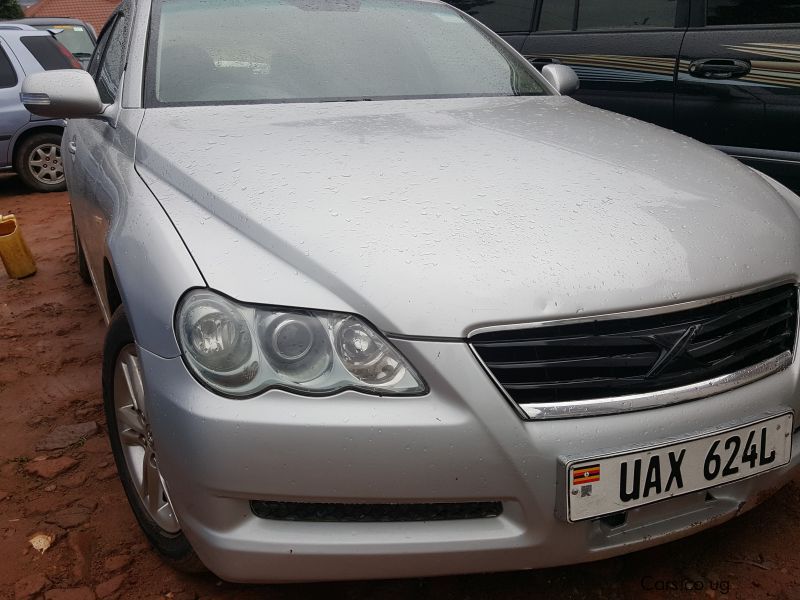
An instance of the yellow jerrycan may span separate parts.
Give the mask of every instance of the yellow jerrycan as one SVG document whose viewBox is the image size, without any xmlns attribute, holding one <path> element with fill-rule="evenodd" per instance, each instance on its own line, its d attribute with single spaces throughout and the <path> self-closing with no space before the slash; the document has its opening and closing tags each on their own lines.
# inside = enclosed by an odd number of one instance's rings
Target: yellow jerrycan
<svg viewBox="0 0 800 600">
<path fill-rule="evenodd" d="M 23 238 L 16 219 L 14 215 L 0 216 L 0 258 L 10 278 L 21 279 L 36 273 L 36 265 L 33 257 Z"/>
</svg>

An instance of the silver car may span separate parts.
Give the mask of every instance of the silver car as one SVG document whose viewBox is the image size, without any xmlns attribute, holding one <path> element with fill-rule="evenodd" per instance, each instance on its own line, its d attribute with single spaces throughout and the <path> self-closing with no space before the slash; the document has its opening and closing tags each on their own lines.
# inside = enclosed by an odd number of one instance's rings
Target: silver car
<svg viewBox="0 0 800 600">
<path fill-rule="evenodd" d="M 579 104 L 564 95 L 578 84 L 569 68 L 549 65 L 542 76 L 490 31 L 449 5 L 425 0 L 127 0 L 101 35 L 93 74 L 72 70 L 31 75 L 22 93 L 30 111 L 70 119 L 63 142 L 81 275 L 93 283 L 109 327 L 105 343 L 103 390 L 110 438 L 123 486 L 145 535 L 166 559 L 185 570 L 205 566 L 227 581 L 262 582 L 404 577 L 536 568 L 601 559 L 686 536 L 739 515 L 785 483 L 800 460 L 794 414 L 800 406 L 796 353 L 800 232 L 800 199 L 780 185 L 710 148 L 647 124 Z"/>
<path fill-rule="evenodd" d="M 64 123 L 61 119 L 40 118 L 32 115 L 20 101 L 20 92 L 26 76 L 41 71 L 80 68 L 80 64 L 50 32 L 37 30 L 28 24 L 7 23 L 0 21 L 0 172 L 14 170 L 26 186 L 35 191 L 44 192 L 62 191 L 66 188 L 62 156 L 60 152 Z"/>
</svg>

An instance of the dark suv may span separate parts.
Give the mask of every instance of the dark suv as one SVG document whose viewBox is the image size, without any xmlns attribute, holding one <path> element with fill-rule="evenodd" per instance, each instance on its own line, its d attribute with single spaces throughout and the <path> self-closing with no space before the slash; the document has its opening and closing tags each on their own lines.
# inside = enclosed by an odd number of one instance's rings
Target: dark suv
<svg viewBox="0 0 800 600">
<path fill-rule="evenodd" d="M 574 68 L 581 78 L 581 90 L 574 96 L 587 103 L 661 125 L 713 145 L 782 181 L 796 191 L 800 190 L 800 0 L 449 0 L 453 4 L 492 28 L 537 66 L 559 61 Z"/>
</svg>

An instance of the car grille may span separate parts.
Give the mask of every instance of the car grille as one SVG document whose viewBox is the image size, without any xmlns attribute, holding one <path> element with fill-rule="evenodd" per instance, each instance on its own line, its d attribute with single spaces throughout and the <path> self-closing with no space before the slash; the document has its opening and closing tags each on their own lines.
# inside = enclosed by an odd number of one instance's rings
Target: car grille
<svg viewBox="0 0 800 600">
<path fill-rule="evenodd" d="M 685 310 L 648 316 L 591 321 L 482 333 L 473 336 L 468 340 L 497 383 L 516 404 L 558 404 L 651 393 L 706 381 L 741 371 L 783 354 L 791 358 L 797 325 L 797 287 L 791 284 Z"/>
<path fill-rule="evenodd" d="M 503 510 L 502 503 L 498 501 L 482 502 L 440 503 L 380 504 L 357 503 L 353 504 L 262 501 L 251 501 L 251 510 L 259 518 L 284 521 L 327 522 L 409 522 L 478 519 L 499 516 Z"/>
</svg>

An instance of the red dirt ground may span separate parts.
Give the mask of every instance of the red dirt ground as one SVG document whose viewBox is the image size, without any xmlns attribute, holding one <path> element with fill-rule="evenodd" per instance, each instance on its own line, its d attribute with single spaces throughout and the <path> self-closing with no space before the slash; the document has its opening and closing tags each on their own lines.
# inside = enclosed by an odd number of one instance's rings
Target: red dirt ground
<svg viewBox="0 0 800 600">
<path fill-rule="evenodd" d="M 387 599 L 566 599 L 759 598 L 800 599 L 800 474 L 788 486 L 753 511 L 716 529 L 658 548 L 592 564 L 540 571 L 413 580 L 281 586 L 240 586 L 221 582 L 212 575 L 183 576 L 162 565 L 137 528 L 117 479 L 105 433 L 100 391 L 101 348 L 104 326 L 91 289 L 80 282 L 75 269 L 67 194 L 41 195 L 26 192 L 13 175 L 0 177 L 0 213 L 16 213 L 40 271 L 28 280 L 12 281 L 0 269 L 0 598 L 28 597 L 26 590 L 50 600 L 74 598 L 147 598 Z M 101 431 L 61 451 L 36 451 L 36 445 L 56 426 L 94 420 Z M 30 473 L 41 456 L 73 458 L 75 466 L 48 481 Z M 683 591 L 646 591 L 644 586 L 685 580 L 701 582 L 703 589 Z M 55 543 L 41 555 L 27 541 L 37 531 L 56 535 Z"/>
</svg>

